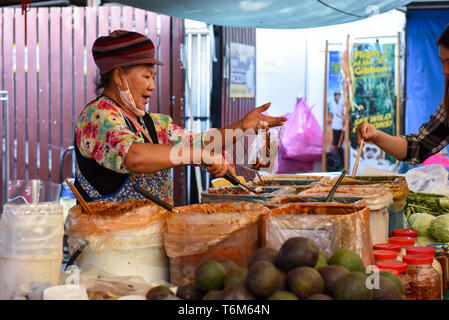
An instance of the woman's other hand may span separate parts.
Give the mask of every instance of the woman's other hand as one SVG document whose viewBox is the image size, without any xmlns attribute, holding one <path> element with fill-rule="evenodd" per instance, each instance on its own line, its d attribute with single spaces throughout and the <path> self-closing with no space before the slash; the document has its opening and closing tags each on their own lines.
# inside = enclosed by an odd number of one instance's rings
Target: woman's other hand
<svg viewBox="0 0 449 320">
<path fill-rule="evenodd" d="M 258 129 L 263 129 L 267 130 L 272 127 L 280 126 L 288 119 L 285 117 L 273 117 L 261 114 L 270 108 L 271 102 L 270 102 L 256 108 L 245 115 L 245 116 L 242 120 L 242 127 L 243 131 L 249 130 L 253 130 L 257 133 Z"/>
<path fill-rule="evenodd" d="M 378 130 L 376 129 L 366 121 L 364 121 L 358 125 L 356 129 L 357 143 L 360 144 L 362 139 L 367 142 L 374 142 L 378 135 Z"/>
</svg>

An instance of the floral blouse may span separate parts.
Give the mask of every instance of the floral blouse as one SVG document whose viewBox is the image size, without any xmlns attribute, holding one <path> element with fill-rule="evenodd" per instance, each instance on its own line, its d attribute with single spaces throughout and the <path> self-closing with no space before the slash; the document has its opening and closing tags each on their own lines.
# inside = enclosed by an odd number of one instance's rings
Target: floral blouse
<svg viewBox="0 0 449 320">
<path fill-rule="evenodd" d="M 83 109 L 75 127 L 75 141 L 80 152 L 84 157 L 96 159 L 97 163 L 109 169 L 119 173 L 130 174 L 130 179 L 139 181 L 141 185 L 158 196 L 172 199 L 172 182 L 169 174 L 152 173 L 144 174 L 135 174 L 128 171 L 125 165 L 126 155 L 132 143 L 144 143 L 143 133 L 139 130 L 135 133 L 127 126 L 124 116 L 115 102 L 108 97 L 103 96 L 91 102 Z M 200 148 L 204 145 L 204 135 L 200 133 L 192 133 L 184 128 L 174 124 L 170 116 L 162 114 L 150 113 L 155 127 L 159 144 L 174 146 L 192 146 Z M 77 166 L 77 177 L 85 190 L 92 198 L 101 199 L 100 194 L 94 190 L 82 176 Z M 117 199 L 111 200 L 120 201 L 137 198 L 129 195 L 134 192 L 129 192 Z"/>
</svg>

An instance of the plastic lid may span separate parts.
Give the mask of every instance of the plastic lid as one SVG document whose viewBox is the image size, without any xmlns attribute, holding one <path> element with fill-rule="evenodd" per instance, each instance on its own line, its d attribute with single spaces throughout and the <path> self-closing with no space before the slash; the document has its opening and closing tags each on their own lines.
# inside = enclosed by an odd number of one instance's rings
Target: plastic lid
<svg viewBox="0 0 449 320">
<path fill-rule="evenodd" d="M 416 230 L 412 229 L 402 228 L 404 229 L 395 229 L 392 231 L 392 235 L 395 236 L 399 236 L 416 238 L 418 237 L 418 233 Z"/>
<path fill-rule="evenodd" d="M 433 257 L 428 255 L 422 254 L 414 254 L 412 255 L 406 255 L 402 257 L 403 261 L 407 263 L 408 264 L 413 265 L 428 264 L 432 264 L 433 260 Z"/>
<path fill-rule="evenodd" d="M 398 270 L 387 268 L 379 268 L 379 272 L 388 272 L 392 273 L 396 276 L 400 276 L 398 275 L 400 274 Z"/>
<path fill-rule="evenodd" d="M 377 244 L 373 245 L 373 249 L 376 250 L 387 250 L 394 251 L 399 253 L 401 250 L 401 249 L 400 245 L 396 244 L 384 243 L 379 243 L 381 244 Z"/>
<path fill-rule="evenodd" d="M 405 245 L 414 245 L 415 241 L 415 239 L 411 237 L 393 236 L 394 237 L 390 237 L 388 241 L 392 244 L 397 244 L 402 246 Z"/>
<path fill-rule="evenodd" d="M 377 260 L 397 259 L 397 253 L 396 251 L 388 250 L 375 250 L 373 251 L 374 259 Z"/>
<path fill-rule="evenodd" d="M 409 255 L 416 254 L 420 254 L 429 255 L 433 257 L 435 254 L 435 249 L 431 247 L 412 247 L 407 249 L 406 250 L 406 254 Z"/>
<path fill-rule="evenodd" d="M 376 263 L 376 266 L 380 268 L 384 268 L 397 270 L 400 273 L 405 272 L 407 269 L 407 263 L 400 261 L 380 261 Z"/>
</svg>

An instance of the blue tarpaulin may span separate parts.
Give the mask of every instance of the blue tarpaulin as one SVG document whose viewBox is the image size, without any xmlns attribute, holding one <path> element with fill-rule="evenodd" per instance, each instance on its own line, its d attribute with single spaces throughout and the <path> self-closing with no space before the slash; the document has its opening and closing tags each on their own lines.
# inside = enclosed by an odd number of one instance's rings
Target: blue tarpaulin
<svg viewBox="0 0 449 320">
<path fill-rule="evenodd" d="M 216 25 L 253 28 L 279 28 L 283 29 L 306 28 L 332 25 L 344 23 L 367 18 L 372 15 L 389 11 L 403 6 L 412 1 L 408 0 L 371 0 L 367 1 L 353 0 L 235 0 L 114 0 L 116 2 L 167 15 L 180 18 L 196 20 Z"/>
<path fill-rule="evenodd" d="M 442 65 L 439 58 L 439 49 L 436 41 L 449 22 L 449 9 L 441 9 L 439 10 L 411 10 L 407 12 L 407 22 L 406 39 L 407 43 L 406 72 L 406 86 L 405 133 L 416 133 L 425 121 L 426 123 L 442 101 L 444 92 L 444 79 L 442 69 Z"/>
</svg>

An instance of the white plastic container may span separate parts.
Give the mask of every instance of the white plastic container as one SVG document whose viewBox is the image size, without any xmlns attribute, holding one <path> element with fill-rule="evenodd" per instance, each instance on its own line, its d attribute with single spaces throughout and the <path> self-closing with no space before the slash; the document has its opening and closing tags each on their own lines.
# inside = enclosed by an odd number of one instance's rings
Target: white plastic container
<svg viewBox="0 0 449 320">
<path fill-rule="evenodd" d="M 163 233 L 165 221 L 160 221 L 150 225 L 138 228 L 123 230 L 115 232 L 102 236 L 98 235 L 90 237 L 86 239 L 89 243 L 77 260 L 77 265 L 81 268 L 90 266 L 118 276 L 141 276 L 150 284 L 155 281 L 169 281 L 169 261 L 164 249 L 163 238 Z M 69 237 L 69 246 L 71 241 Z"/>
<path fill-rule="evenodd" d="M 20 286 L 35 283 L 49 282 L 54 285 L 59 285 L 61 273 L 61 267 L 63 255 L 63 234 L 64 236 L 62 206 L 56 203 L 47 202 L 34 204 L 4 204 L 3 213 L 0 219 L 0 299 L 9 299 L 14 291 L 18 290 Z"/>
<path fill-rule="evenodd" d="M 373 244 L 382 243 L 388 243 L 389 227 L 389 205 L 393 203 L 393 196 L 389 189 L 383 187 L 361 186 L 343 186 L 338 187 L 333 197 L 355 197 L 364 199 L 368 208 L 370 209 L 370 231 Z M 312 188 L 300 193 L 299 196 L 303 195 L 306 196 L 320 196 L 327 195 L 331 190 L 332 186 L 327 187 L 318 187 Z"/>
</svg>

